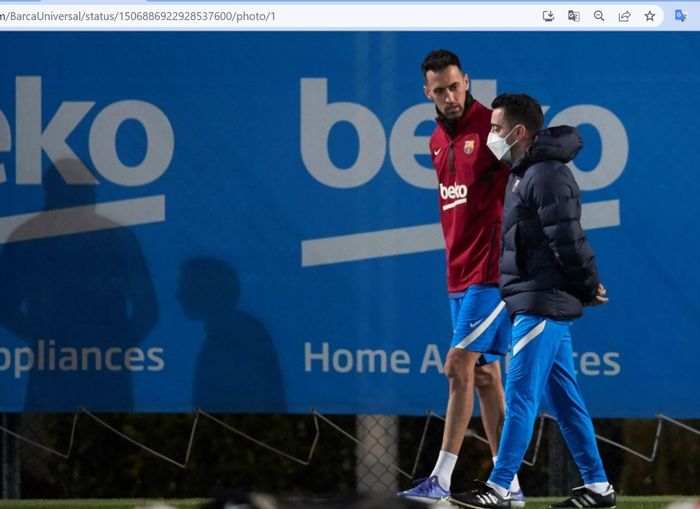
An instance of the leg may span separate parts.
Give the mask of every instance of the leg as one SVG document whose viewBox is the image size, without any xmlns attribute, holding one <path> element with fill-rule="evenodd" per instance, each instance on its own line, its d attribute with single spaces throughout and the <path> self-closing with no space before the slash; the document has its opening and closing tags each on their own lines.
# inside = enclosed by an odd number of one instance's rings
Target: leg
<svg viewBox="0 0 700 509">
<path fill-rule="evenodd" d="M 475 367 L 484 361 L 482 352 L 505 353 L 511 335 L 503 333 L 510 329 L 504 304 L 496 287 L 484 285 L 472 285 L 462 298 L 452 298 L 450 302 L 454 332 L 445 367 L 445 374 L 449 382 L 449 393 L 445 429 L 443 436 L 442 450 L 457 455 L 463 441 L 463 437 L 472 415 L 475 383 Z M 497 420 L 492 407 L 504 404 L 496 401 L 492 404 L 494 397 L 486 386 L 490 387 L 491 391 L 500 390 L 500 371 L 496 372 L 497 366 L 484 369 L 480 378 L 484 386 L 485 398 L 488 402 L 487 418 L 496 419 L 493 427 L 497 427 Z M 496 375 L 498 379 L 498 389 L 494 385 Z M 497 445 L 497 436 L 493 442 Z M 493 360 L 493 355 L 487 361 Z"/>
<path fill-rule="evenodd" d="M 484 428 L 489 444 L 492 456 L 497 456 L 498 452 L 498 445 L 505 417 L 505 397 L 501 377 L 500 362 L 492 362 L 481 366 L 477 366 L 475 372 L 475 384 L 479 398 L 480 410 Z"/>
<path fill-rule="evenodd" d="M 507 317 L 497 288 L 492 285 L 472 285 L 463 296 L 454 296 L 450 298 L 450 305 L 454 332 L 445 367 L 445 374 L 449 383 L 449 392 L 446 419 L 441 450 L 434 468 L 430 476 L 425 482 L 427 489 L 417 488 L 412 491 L 425 491 L 433 494 L 439 490 L 434 486 L 436 482 L 443 491 L 449 492 L 452 473 L 473 411 L 475 380 L 475 367 L 485 351 L 503 355 L 507 349 L 509 336 L 496 334 L 497 330 L 503 326 L 503 316 Z"/>
<path fill-rule="evenodd" d="M 498 454 L 498 448 L 505 417 L 505 397 L 502 382 L 500 362 L 496 361 L 483 365 L 477 365 L 475 372 L 475 383 L 478 394 L 482 421 L 495 464 Z M 524 496 L 522 492 L 517 473 L 508 487 L 517 499 L 512 502 L 513 507 L 524 507 Z M 507 326 L 510 327 L 510 321 Z"/>
<path fill-rule="evenodd" d="M 561 338 L 558 330 L 549 327 L 550 321 L 536 316 L 518 315 L 513 328 L 512 355 L 506 378 L 506 416 L 496 465 L 488 481 L 507 490 L 521 463 L 530 442 L 539 405 Z"/>
<path fill-rule="evenodd" d="M 448 353 L 445 368 L 445 374 L 449 382 L 449 393 L 445 425 L 441 450 L 458 455 L 462 444 L 465 433 L 473 412 L 475 366 L 482 353 L 474 352 L 455 348 L 451 348 Z"/>
<path fill-rule="evenodd" d="M 566 331 L 552 368 L 552 375 L 546 387 L 562 434 L 582 476 L 584 483 L 608 482 L 599 453 L 591 418 L 585 406 L 575 375 L 571 337 L 567 326 Z"/>
<path fill-rule="evenodd" d="M 490 354 L 486 354 L 477 366 L 476 373 L 476 386 L 479 396 L 482 420 L 493 458 L 498 455 L 498 448 L 505 417 L 505 396 L 502 382 L 500 361 L 503 357 Z M 512 337 L 512 326 L 507 311 L 504 306 L 495 322 L 496 330 L 489 347 L 491 351 L 505 353 L 509 348 Z"/>
<path fill-rule="evenodd" d="M 451 477 L 473 409 L 474 373 L 476 363 L 482 354 L 455 348 L 450 348 L 444 370 L 449 382 L 449 396 L 441 450 L 431 475 L 409 490 L 400 493 L 397 495 L 422 500 L 435 500 L 450 495 Z"/>
</svg>

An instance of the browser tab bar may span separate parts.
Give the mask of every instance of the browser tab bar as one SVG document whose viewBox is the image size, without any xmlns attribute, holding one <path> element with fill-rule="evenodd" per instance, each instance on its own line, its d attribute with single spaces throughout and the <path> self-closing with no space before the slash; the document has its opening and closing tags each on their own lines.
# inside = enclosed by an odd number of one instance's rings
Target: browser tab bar
<svg viewBox="0 0 700 509">
<path fill-rule="evenodd" d="M 406 3 L 379 3 L 313 3 L 203 3 L 195 6 L 178 3 L 114 4 L 0 4 L 0 29 L 11 30 L 55 29 L 60 30 L 134 30 L 157 29 L 188 30 L 214 29 L 219 30 L 302 30 L 313 29 L 336 30 L 443 30 L 530 29 L 549 28 L 570 30 L 605 29 L 647 29 L 659 27 L 664 21 L 664 10 L 656 4 L 532 4 Z M 443 15 L 447 9 L 451 16 Z"/>
</svg>

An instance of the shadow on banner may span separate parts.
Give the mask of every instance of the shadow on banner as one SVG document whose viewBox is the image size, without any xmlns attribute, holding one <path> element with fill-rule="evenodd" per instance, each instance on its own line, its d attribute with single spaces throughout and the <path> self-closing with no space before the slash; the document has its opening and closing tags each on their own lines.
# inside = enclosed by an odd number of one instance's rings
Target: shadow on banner
<svg viewBox="0 0 700 509">
<path fill-rule="evenodd" d="M 178 297 L 185 313 L 190 319 L 203 322 L 205 338 L 197 359 L 193 392 L 195 405 L 208 412 L 233 412 L 237 411 L 279 413 L 286 411 L 285 393 L 277 355 L 273 341 L 263 324 L 251 315 L 236 309 L 240 295 L 239 279 L 231 266 L 220 260 L 203 256 L 186 261 L 181 268 L 178 289 Z M 270 305 L 275 305 L 271 294 Z"/>
<path fill-rule="evenodd" d="M 96 411 L 130 411 L 133 407 L 132 371 L 143 369 L 144 353 L 138 346 L 152 330 L 158 319 L 158 307 L 151 277 L 138 240 L 131 230 L 98 213 L 96 206 L 96 186 L 92 184 L 66 184 L 84 169 L 79 161 L 61 160 L 44 172 L 44 209 L 19 226 L 10 234 L 0 256 L 0 324 L 27 344 L 25 363 L 29 367 L 24 411 L 72 411 L 81 405 Z M 70 221 L 73 231 L 86 231 L 90 233 L 62 234 L 65 229 L 60 223 Z"/>
</svg>

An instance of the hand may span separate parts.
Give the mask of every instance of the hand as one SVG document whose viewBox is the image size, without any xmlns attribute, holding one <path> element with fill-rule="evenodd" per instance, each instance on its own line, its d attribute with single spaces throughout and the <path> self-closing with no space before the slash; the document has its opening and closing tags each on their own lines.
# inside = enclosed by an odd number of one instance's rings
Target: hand
<svg viewBox="0 0 700 509">
<path fill-rule="evenodd" d="M 586 305 L 592 307 L 607 303 L 609 300 L 606 296 L 606 289 L 602 284 L 598 284 L 597 295 L 589 301 Z"/>
</svg>

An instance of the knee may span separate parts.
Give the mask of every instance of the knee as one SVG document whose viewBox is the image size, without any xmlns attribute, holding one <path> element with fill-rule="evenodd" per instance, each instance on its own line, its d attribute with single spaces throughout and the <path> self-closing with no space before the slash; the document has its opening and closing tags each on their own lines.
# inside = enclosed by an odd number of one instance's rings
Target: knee
<svg viewBox="0 0 700 509">
<path fill-rule="evenodd" d="M 449 382 L 451 387 L 454 386 L 468 387 L 474 385 L 474 366 L 471 366 L 467 360 L 458 352 L 451 350 L 448 354 L 445 365 L 444 373 Z"/>
</svg>

